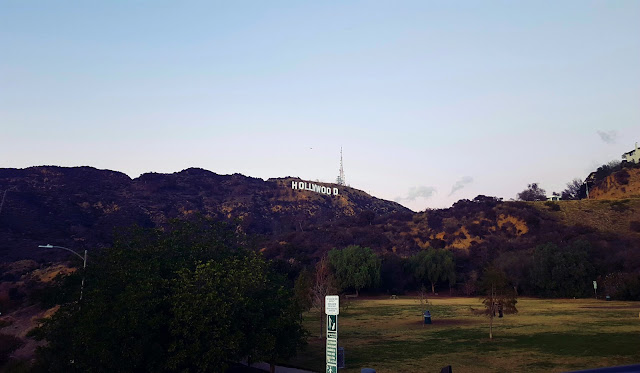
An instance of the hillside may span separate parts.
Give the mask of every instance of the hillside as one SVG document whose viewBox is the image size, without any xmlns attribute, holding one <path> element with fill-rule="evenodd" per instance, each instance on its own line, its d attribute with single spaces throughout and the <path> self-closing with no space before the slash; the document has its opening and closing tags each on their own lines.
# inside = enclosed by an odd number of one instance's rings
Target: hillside
<svg viewBox="0 0 640 373">
<path fill-rule="evenodd" d="M 292 183 L 301 183 L 300 179 L 289 177 L 264 180 L 240 175 L 220 175 L 201 169 L 189 169 L 173 174 L 147 173 L 133 180 L 123 173 L 86 167 L 68 168 L 47 166 L 22 169 L 0 169 L 0 196 L 5 195 L 0 217 L 0 263 L 26 259 L 59 259 L 63 253 L 38 249 L 37 245 L 49 243 L 92 251 L 110 245 L 117 230 L 135 224 L 145 227 L 160 227 L 172 218 L 191 218 L 199 215 L 232 222 L 245 232 L 257 236 L 259 248 L 269 257 L 296 258 L 303 262 L 312 262 L 332 248 L 354 244 L 372 247 L 377 252 L 408 256 L 421 249 L 431 247 L 453 249 L 459 256 L 469 258 L 479 255 L 489 246 L 524 248 L 543 242 L 560 242 L 582 236 L 611 245 L 610 240 L 597 237 L 614 235 L 616 244 L 622 248 L 640 237 L 631 227 L 632 221 L 638 221 L 639 199 L 600 200 L 606 196 L 628 195 L 639 188 L 640 169 L 631 169 L 612 174 L 593 187 L 590 200 L 547 203 L 503 202 L 492 197 L 479 196 L 473 200 L 460 200 L 450 208 L 415 213 L 396 203 L 375 198 L 360 190 L 329 184 L 306 182 L 307 189 L 312 189 L 313 184 L 330 188 L 328 193 L 292 188 Z M 339 188 L 338 195 L 332 195 L 333 188 Z"/>
<path fill-rule="evenodd" d="M 65 257 L 65 252 L 38 250 L 37 245 L 47 243 L 92 251 L 109 246 L 117 230 L 135 224 L 145 227 L 161 227 L 172 218 L 190 219 L 201 215 L 234 223 L 243 231 L 256 237 L 255 244 L 269 258 L 293 259 L 301 263 L 312 263 L 332 248 L 355 244 L 370 247 L 380 254 L 392 253 L 405 258 L 427 247 L 451 249 L 467 269 L 485 266 L 502 250 L 523 250 L 545 242 L 561 243 L 581 239 L 594 243 L 597 251 L 602 251 L 602 260 L 622 262 L 614 256 L 635 256 L 635 243 L 640 242 L 640 235 L 632 226 L 639 220 L 640 200 L 636 198 L 620 200 L 599 200 L 607 194 L 624 193 L 638 189 L 638 169 L 628 169 L 629 176 L 623 178 L 616 172 L 593 188 L 592 200 L 549 202 L 504 202 L 492 197 L 479 196 L 472 200 L 460 200 L 450 208 L 415 213 L 396 203 L 375 198 L 357 189 L 329 184 L 306 182 L 290 177 L 265 180 L 239 175 L 220 175 L 201 169 L 189 169 L 173 174 L 147 173 L 133 180 L 123 173 L 92 168 L 34 167 L 22 170 L 0 169 L 0 191 L 7 191 L 0 215 L 0 263 L 27 259 L 56 260 Z M 313 189 L 314 183 L 320 191 L 302 190 Z M 338 188 L 338 194 L 333 196 L 333 188 Z M 292 183 L 301 187 L 293 190 Z M 636 268 L 635 260 L 628 263 Z"/>
<path fill-rule="evenodd" d="M 303 261 L 318 257 L 333 247 L 342 247 L 352 244 L 369 246 L 382 255 L 391 254 L 407 257 L 422 249 L 432 248 L 445 248 L 453 251 L 463 272 L 484 267 L 503 252 L 528 250 L 537 245 L 550 242 L 561 245 L 578 240 L 590 242 L 593 247 L 593 258 L 606 268 L 624 267 L 631 271 L 640 269 L 640 251 L 636 245 L 640 240 L 640 232 L 634 224 L 640 224 L 640 199 L 617 201 L 590 200 L 550 202 L 503 202 L 491 197 L 479 196 L 472 200 L 460 200 L 449 209 L 433 210 L 410 214 L 397 214 L 390 216 L 353 216 L 334 223 L 325 223 L 308 230 L 278 235 L 273 240 L 269 240 L 263 250 L 270 257 L 293 258 Z"/>
<path fill-rule="evenodd" d="M 36 248 L 40 244 L 49 243 L 81 249 L 92 250 L 110 245 L 118 228 L 135 224 L 145 227 L 161 226 L 171 218 L 188 218 L 199 214 L 219 220 L 234 221 L 247 233 L 269 236 L 304 230 L 310 226 L 334 221 L 356 215 L 366 211 L 379 215 L 411 212 L 397 203 L 375 198 L 357 189 L 329 184 L 313 183 L 339 189 L 338 195 L 329 195 L 307 190 L 292 190 L 291 181 L 302 181 L 292 177 L 266 180 L 239 175 L 219 175 L 209 171 L 191 168 L 174 174 L 147 173 L 133 180 L 123 173 L 86 167 L 71 168 L 44 166 L 24 169 L 0 169 L 0 197 L 4 196 L 0 217 L 0 262 L 34 258 L 48 258 L 56 254 Z"/>
<path fill-rule="evenodd" d="M 597 200 L 611 199 L 640 198 L 640 168 L 634 168 L 628 167 L 615 172 L 596 182 L 589 191 L 589 199 L 599 199 Z"/>
</svg>

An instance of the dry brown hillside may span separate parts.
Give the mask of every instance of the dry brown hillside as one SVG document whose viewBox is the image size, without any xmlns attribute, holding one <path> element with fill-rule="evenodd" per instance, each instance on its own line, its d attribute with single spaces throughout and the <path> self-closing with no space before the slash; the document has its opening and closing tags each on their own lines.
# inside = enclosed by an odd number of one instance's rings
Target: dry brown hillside
<svg viewBox="0 0 640 373">
<path fill-rule="evenodd" d="M 570 227 L 586 227 L 591 228 L 598 232 L 618 234 L 640 242 L 640 233 L 632 228 L 633 221 L 640 221 L 640 198 L 627 198 L 629 199 L 592 200 L 560 201 L 555 203 L 543 202 L 536 202 L 530 203 L 535 207 L 551 216 L 556 218 L 562 225 Z"/>
<path fill-rule="evenodd" d="M 610 175 L 594 184 L 589 191 L 589 199 L 594 199 L 598 200 L 607 199 L 615 199 L 640 198 L 640 168 L 625 168 Z"/>
</svg>

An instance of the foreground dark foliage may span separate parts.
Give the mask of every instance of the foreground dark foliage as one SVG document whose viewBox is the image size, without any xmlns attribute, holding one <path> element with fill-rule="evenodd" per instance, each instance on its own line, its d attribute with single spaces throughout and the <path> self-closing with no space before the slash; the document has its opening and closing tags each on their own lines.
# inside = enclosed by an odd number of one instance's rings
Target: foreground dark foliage
<svg viewBox="0 0 640 373">
<path fill-rule="evenodd" d="M 64 304 L 52 318 L 46 321 L 34 334 L 50 343 L 38 351 L 39 365 L 48 371 L 117 372 L 160 372 L 167 371 L 198 372 L 223 370 L 228 363 L 247 358 L 252 361 L 264 360 L 269 362 L 295 355 L 304 338 L 297 305 L 283 277 L 275 273 L 261 256 L 244 249 L 244 238 L 222 224 L 199 219 L 196 223 L 176 222 L 167 231 L 135 229 L 120 238 L 112 249 L 108 249 L 87 268 L 85 297 L 82 301 Z"/>
</svg>

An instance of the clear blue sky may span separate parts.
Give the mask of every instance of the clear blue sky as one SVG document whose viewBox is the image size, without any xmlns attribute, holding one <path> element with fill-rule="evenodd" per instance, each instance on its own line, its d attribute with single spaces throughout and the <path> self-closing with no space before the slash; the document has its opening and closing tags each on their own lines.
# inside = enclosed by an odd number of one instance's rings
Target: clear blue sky
<svg viewBox="0 0 640 373">
<path fill-rule="evenodd" d="M 295 176 L 308 180 L 334 181 L 338 172 L 340 146 L 344 149 L 345 178 L 353 186 L 385 199 L 396 200 L 415 210 L 448 206 L 457 200 L 483 194 L 512 198 L 530 182 L 538 182 L 551 194 L 576 177 L 583 178 L 598 165 L 618 158 L 640 140 L 640 1 L 200 1 L 0 1 L 0 167 L 22 168 L 36 165 L 91 166 L 122 171 L 134 178 L 145 172 L 174 172 L 197 166 L 222 174 L 239 173 L 260 178 Z"/>
</svg>

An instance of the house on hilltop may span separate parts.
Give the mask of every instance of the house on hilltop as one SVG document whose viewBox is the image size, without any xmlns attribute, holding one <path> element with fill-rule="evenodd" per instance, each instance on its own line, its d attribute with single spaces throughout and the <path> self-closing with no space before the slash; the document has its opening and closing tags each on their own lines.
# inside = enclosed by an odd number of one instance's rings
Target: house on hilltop
<svg viewBox="0 0 640 373">
<path fill-rule="evenodd" d="M 638 148 L 638 144 L 636 141 L 635 145 L 635 149 L 625 153 L 622 156 L 623 162 L 627 162 L 640 163 L 640 149 Z"/>
</svg>

